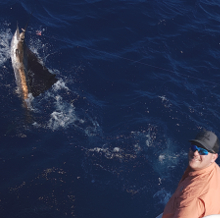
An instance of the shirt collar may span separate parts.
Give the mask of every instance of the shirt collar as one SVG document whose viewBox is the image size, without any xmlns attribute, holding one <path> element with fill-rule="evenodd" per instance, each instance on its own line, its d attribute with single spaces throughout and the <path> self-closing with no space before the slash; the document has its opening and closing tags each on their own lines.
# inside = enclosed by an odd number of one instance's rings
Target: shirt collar
<svg viewBox="0 0 220 218">
<path fill-rule="evenodd" d="M 199 170 L 195 171 L 190 168 L 189 172 L 189 176 L 196 176 L 208 173 L 213 170 L 216 165 L 215 161 L 214 163 L 213 163 L 209 166 L 201 170 Z"/>
</svg>

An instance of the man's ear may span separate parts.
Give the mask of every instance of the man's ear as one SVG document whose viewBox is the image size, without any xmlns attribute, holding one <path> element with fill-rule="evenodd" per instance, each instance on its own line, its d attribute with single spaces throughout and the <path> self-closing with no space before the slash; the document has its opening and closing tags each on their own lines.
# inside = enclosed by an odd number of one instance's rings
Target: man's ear
<svg viewBox="0 0 220 218">
<path fill-rule="evenodd" d="M 218 154 L 216 153 L 212 155 L 212 162 L 211 160 L 212 163 L 216 161 L 215 160 L 218 158 Z"/>
</svg>

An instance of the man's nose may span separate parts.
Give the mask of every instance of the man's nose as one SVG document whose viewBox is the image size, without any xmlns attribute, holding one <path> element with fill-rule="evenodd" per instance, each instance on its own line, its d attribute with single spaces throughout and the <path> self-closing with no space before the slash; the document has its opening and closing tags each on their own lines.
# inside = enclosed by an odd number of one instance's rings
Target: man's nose
<svg viewBox="0 0 220 218">
<path fill-rule="evenodd" d="M 197 149 L 194 153 L 194 155 L 197 155 L 195 156 L 200 155 Z"/>
</svg>

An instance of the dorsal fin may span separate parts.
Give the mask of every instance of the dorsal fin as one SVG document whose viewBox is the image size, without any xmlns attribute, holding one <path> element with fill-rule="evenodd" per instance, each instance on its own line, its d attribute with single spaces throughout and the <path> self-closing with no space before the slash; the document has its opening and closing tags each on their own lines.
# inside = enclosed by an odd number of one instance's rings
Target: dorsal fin
<svg viewBox="0 0 220 218">
<path fill-rule="evenodd" d="M 30 14 L 24 29 L 23 30 L 25 33 L 28 26 L 30 19 L 30 18 L 33 13 L 33 12 L 32 10 L 31 14 Z"/>
</svg>

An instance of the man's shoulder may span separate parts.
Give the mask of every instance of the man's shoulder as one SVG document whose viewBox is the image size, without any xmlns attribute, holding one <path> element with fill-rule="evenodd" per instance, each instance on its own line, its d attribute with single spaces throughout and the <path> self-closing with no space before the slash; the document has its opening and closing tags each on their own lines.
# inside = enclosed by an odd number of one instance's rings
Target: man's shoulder
<svg viewBox="0 0 220 218">
<path fill-rule="evenodd" d="M 215 168 L 218 170 L 220 170 L 220 166 L 215 162 L 214 161 Z"/>
<path fill-rule="evenodd" d="M 213 163 L 215 164 L 213 173 L 212 173 L 206 178 L 205 178 L 202 191 L 201 194 L 201 198 L 204 198 L 204 196 L 209 196 L 217 195 L 219 196 L 218 199 L 220 202 L 220 172 L 220 168 L 218 164 L 217 163 Z"/>
<path fill-rule="evenodd" d="M 214 165 L 214 169 L 215 171 L 214 176 L 218 176 L 220 181 L 220 167 L 215 161 Z"/>
</svg>

